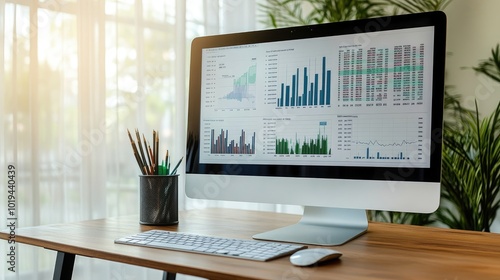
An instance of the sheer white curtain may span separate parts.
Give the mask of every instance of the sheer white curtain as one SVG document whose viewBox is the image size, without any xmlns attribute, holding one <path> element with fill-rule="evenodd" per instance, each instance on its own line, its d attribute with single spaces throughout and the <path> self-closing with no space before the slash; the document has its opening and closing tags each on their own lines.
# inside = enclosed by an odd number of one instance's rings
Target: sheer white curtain
<svg viewBox="0 0 500 280">
<path fill-rule="evenodd" d="M 126 131 L 137 128 L 149 138 L 153 129 L 159 130 L 162 150 L 169 148 L 173 158 L 180 158 L 184 151 L 185 135 L 186 95 L 188 79 L 189 46 L 192 38 L 201 35 L 259 29 L 256 1 L 240 0 L 0 0 L 0 60 L 4 66 L 0 70 L 0 184 L 0 228 L 5 228 L 8 215 L 7 182 L 7 167 L 12 164 L 16 169 L 16 211 L 18 226 L 23 227 L 132 214 L 138 214 L 138 168 L 135 163 Z M 17 244 L 17 273 L 8 272 L 5 261 L 0 264 L 1 279 L 48 279 L 52 273 L 55 256 L 54 252 L 25 245 Z M 138 279 L 159 278 L 161 272 L 81 257 L 76 260 L 74 279 Z M 189 208 L 216 205 L 229 206 L 212 202 L 195 203 L 181 196 L 181 207 Z M 0 255 L 6 256 L 7 242 L 0 242 Z M 273 206 L 252 205 L 248 207 L 275 210 Z"/>
</svg>

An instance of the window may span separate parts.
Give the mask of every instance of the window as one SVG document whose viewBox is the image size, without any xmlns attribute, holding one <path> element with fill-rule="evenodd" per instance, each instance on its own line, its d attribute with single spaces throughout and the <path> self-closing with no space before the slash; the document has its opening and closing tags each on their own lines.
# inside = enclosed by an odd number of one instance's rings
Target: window
<svg viewBox="0 0 500 280">
<path fill-rule="evenodd" d="M 8 163 L 17 167 L 17 208 L 18 226 L 24 227 L 138 213 L 138 168 L 135 163 L 126 130 L 138 128 L 150 140 L 154 129 L 160 131 L 160 152 L 169 149 L 173 158 L 181 158 L 184 148 L 185 103 L 188 80 L 189 49 L 192 38 L 200 35 L 254 29 L 256 4 L 252 1 L 212 0 L 6 0 L 0 2 L 0 47 L 0 59 L 3 63 L 0 73 L 0 179 L 5 182 Z M 18 244 L 19 274 L 11 274 L 4 268 L 5 279 L 47 279 L 52 274 L 55 252 Z M 160 272 L 83 258 L 79 258 L 75 265 L 74 279 L 112 278 L 143 279 Z M 0 217 L 7 217 L 7 200 L 0 194 Z M 234 11 L 243 11 L 248 20 L 235 15 Z M 0 252 L 5 252 L 7 242 L 0 242 Z"/>
</svg>

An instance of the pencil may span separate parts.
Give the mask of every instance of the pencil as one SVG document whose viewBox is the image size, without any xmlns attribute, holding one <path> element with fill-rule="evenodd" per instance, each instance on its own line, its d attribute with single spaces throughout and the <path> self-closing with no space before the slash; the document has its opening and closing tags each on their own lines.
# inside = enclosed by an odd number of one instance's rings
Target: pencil
<svg viewBox="0 0 500 280">
<path fill-rule="evenodd" d="M 175 175 L 176 172 L 183 158 L 184 157 L 182 157 L 174 168 L 170 175 Z"/>
<path fill-rule="evenodd" d="M 138 129 L 136 129 L 136 135 L 139 147 L 141 157 L 143 165 L 144 166 L 148 165 L 147 164 L 147 161 L 143 150 L 141 141 L 140 136 Z"/>
<path fill-rule="evenodd" d="M 153 153 L 149 144 L 148 145 L 148 151 L 151 158 L 154 159 L 153 157 Z M 152 162 L 151 169 L 152 171 L 151 172 L 153 173 L 156 166 L 156 165 L 157 164 Z"/>
<path fill-rule="evenodd" d="M 149 152 L 148 153 L 149 144 L 146 139 L 143 133 L 143 139 L 147 156 L 148 158 L 149 167 L 150 171 L 152 167 L 153 166 L 151 156 Z"/>
<path fill-rule="evenodd" d="M 128 134 L 131 144 L 133 151 L 135 157 L 142 174 L 145 175 L 143 167 L 143 164 L 138 154 L 137 149 L 137 148 L 128 129 L 127 130 Z"/>
<path fill-rule="evenodd" d="M 169 175 L 169 150 L 167 149 L 165 157 L 165 161 L 166 175 Z"/>
<path fill-rule="evenodd" d="M 156 166 L 155 174 L 159 175 L 158 174 L 158 168 L 157 168 L 159 164 L 159 139 L 158 132 L 155 132 L 155 140 L 154 138 L 156 148 L 155 153 L 155 162 L 157 163 Z"/>
</svg>

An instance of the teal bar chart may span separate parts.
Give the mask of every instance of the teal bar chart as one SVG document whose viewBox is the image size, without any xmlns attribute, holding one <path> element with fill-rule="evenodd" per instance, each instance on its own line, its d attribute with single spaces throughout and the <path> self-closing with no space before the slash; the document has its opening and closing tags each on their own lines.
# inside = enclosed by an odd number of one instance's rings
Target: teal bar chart
<svg viewBox="0 0 500 280">
<path fill-rule="evenodd" d="M 280 97 L 277 98 L 276 106 L 279 107 L 315 106 L 320 105 L 331 105 L 331 85 L 332 75 L 331 70 L 326 69 L 326 57 L 322 57 L 321 62 L 321 70 L 317 73 L 313 73 L 310 66 L 304 66 L 300 72 L 300 68 L 296 68 L 295 73 L 291 75 L 291 83 L 286 83 L 284 82 L 280 84 Z"/>
</svg>

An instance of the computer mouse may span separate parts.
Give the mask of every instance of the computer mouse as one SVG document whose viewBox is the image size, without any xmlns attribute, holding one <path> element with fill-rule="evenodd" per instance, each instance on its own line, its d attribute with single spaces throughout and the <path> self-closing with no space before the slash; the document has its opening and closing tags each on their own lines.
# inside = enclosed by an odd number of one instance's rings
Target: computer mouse
<svg viewBox="0 0 500 280">
<path fill-rule="evenodd" d="M 339 258 L 343 254 L 340 252 L 332 249 L 324 248 L 311 248 L 309 249 L 304 249 L 296 252 L 290 256 L 290 261 L 293 265 L 300 266 L 308 266 L 320 263 L 329 260 Z"/>
</svg>

